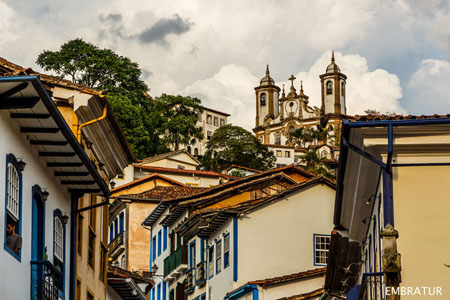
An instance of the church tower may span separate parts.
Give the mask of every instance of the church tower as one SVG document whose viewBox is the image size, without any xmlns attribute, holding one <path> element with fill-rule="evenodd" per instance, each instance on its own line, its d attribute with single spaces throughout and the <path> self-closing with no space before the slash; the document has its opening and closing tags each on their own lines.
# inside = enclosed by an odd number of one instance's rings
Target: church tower
<svg viewBox="0 0 450 300">
<path fill-rule="evenodd" d="M 331 61 L 326 70 L 325 74 L 320 75 L 321 85 L 321 109 L 323 113 L 327 114 L 331 114 L 346 115 L 346 81 L 347 77 L 345 74 L 341 73 L 339 68 L 335 62 L 334 52 L 333 50 Z"/>
<path fill-rule="evenodd" d="M 270 118 L 273 120 L 279 113 L 279 97 L 280 87 L 276 86 L 274 80 L 270 76 L 269 65 L 267 65 L 266 70 L 266 75 L 261 80 L 259 86 L 255 87 L 256 101 L 256 128 L 264 124 Z"/>
</svg>

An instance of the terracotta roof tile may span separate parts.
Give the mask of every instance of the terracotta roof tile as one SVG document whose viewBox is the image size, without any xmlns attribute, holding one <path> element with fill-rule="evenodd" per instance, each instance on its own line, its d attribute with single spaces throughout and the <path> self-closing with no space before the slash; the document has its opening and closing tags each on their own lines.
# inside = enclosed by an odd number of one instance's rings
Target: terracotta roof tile
<svg viewBox="0 0 450 300">
<path fill-rule="evenodd" d="M 128 198 L 151 199 L 159 199 L 163 201 L 167 201 L 178 198 L 183 196 L 197 194 L 210 188 L 204 187 L 199 187 L 177 186 L 158 186 L 150 190 L 140 193 L 136 194 L 122 195 L 123 196 L 127 196 Z"/>
<path fill-rule="evenodd" d="M 148 171 L 153 172 L 169 173 L 176 174 L 186 174 L 210 177 L 214 177 L 229 178 L 229 176 L 215 172 L 212 171 L 194 170 L 178 169 L 174 168 L 158 167 L 139 165 L 141 164 L 134 166 L 137 168 Z"/>
<path fill-rule="evenodd" d="M 422 115 L 418 116 L 414 115 L 364 115 L 346 116 L 347 119 L 351 121 L 367 121 L 388 120 L 404 120 L 425 119 L 433 119 L 446 118 L 450 118 L 450 114 L 446 114 L 442 115 L 435 114 L 433 115 Z"/>
<path fill-rule="evenodd" d="M 109 190 L 113 193 L 124 189 L 133 186 L 137 185 L 156 178 L 160 178 L 161 179 L 172 183 L 179 186 L 186 186 L 182 183 L 162 175 L 158 174 L 151 174 L 151 175 L 135 180 L 123 185 L 118 187 L 111 190 Z"/>
<path fill-rule="evenodd" d="M 310 292 L 292 296 L 278 299 L 276 300 L 306 300 L 315 298 L 323 294 L 326 291 L 322 288 L 315 290 Z"/>
<path fill-rule="evenodd" d="M 232 165 L 225 169 L 225 171 L 228 171 L 233 168 L 241 169 L 251 171 L 257 173 L 263 172 L 262 171 L 254 169 L 253 169 L 246 167 L 233 164 Z"/>
</svg>

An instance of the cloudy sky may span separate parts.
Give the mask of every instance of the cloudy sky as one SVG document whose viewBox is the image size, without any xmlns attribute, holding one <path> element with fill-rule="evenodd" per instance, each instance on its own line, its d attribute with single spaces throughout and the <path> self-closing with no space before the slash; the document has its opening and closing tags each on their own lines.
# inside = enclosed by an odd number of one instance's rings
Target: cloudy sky
<svg viewBox="0 0 450 300">
<path fill-rule="evenodd" d="M 37 55 L 44 50 L 58 50 L 59 46 L 70 39 L 81 38 L 102 47 L 107 47 L 138 62 L 143 70 L 143 78 L 151 88 L 151 94 L 156 97 L 162 93 L 176 93 L 200 97 L 205 106 L 231 113 L 231 122 L 250 129 L 254 126 L 255 104 L 254 88 L 265 73 L 265 65 L 269 63 L 272 76 L 278 85 L 287 84 L 289 76 L 293 74 L 297 77 L 296 86 L 298 91 L 301 80 L 312 105 L 320 106 L 320 83 L 318 75 L 323 73 L 330 60 L 331 50 L 335 50 L 337 63 L 347 76 L 347 113 L 358 114 L 369 108 L 405 114 L 450 114 L 450 1 L 429 0 L 425 1 L 417 0 L 380 1 L 376 0 L 305 1 L 299 0 L 226 0 L 159 1 L 153 0 L 84 0 L 70 1 L 48 0 L 0 0 L 0 56 L 25 67 L 41 70 L 35 63 Z"/>
</svg>

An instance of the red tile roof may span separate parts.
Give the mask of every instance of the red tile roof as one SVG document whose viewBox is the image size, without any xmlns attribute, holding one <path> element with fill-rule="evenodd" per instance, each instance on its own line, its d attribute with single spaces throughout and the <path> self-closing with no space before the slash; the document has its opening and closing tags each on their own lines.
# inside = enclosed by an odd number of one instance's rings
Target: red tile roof
<svg viewBox="0 0 450 300">
<path fill-rule="evenodd" d="M 433 115 L 422 115 L 418 116 L 414 115 L 364 115 L 346 116 L 346 120 L 347 119 L 351 121 L 364 121 L 391 120 L 404 120 L 425 119 L 431 119 L 450 118 L 450 114 L 446 114 L 442 115 L 435 114 Z"/>
<path fill-rule="evenodd" d="M 296 280 L 312 277 L 325 275 L 326 271 L 326 267 L 322 268 L 320 268 L 301 272 L 283 276 L 270 278 L 262 280 L 250 281 L 249 280 L 248 284 L 255 284 L 259 285 L 263 287 L 273 284 L 284 283 Z"/>
<path fill-rule="evenodd" d="M 191 157 L 191 158 L 199 164 L 201 164 L 200 163 L 197 158 L 196 158 L 188 152 L 187 151 L 183 149 L 184 150 L 180 150 L 164 153 L 150 157 L 148 157 L 138 161 L 140 163 L 146 163 L 156 161 L 176 155 L 182 153 L 184 153 Z"/>
<path fill-rule="evenodd" d="M 128 198 L 152 199 L 159 199 L 163 201 L 166 201 L 178 198 L 184 196 L 197 194 L 210 188 L 204 187 L 199 187 L 177 186 L 158 186 L 150 190 L 140 193 L 136 194 L 122 195 L 120 196 L 125 196 Z"/>
<path fill-rule="evenodd" d="M 135 180 L 111 190 L 109 190 L 113 193 L 117 191 L 123 190 L 123 189 L 131 187 L 157 178 L 167 181 L 175 185 L 180 186 L 185 186 L 184 184 L 175 180 L 169 178 L 165 176 L 158 174 L 151 174 L 151 175 Z"/>
<path fill-rule="evenodd" d="M 148 166 L 141 165 L 139 164 L 140 165 L 135 165 L 136 168 L 156 173 L 160 172 L 163 173 L 182 174 L 197 175 L 197 176 L 214 177 L 229 178 L 229 176 L 215 172 L 212 171 L 194 170 L 179 169 L 173 168 L 160 167 Z"/>
<path fill-rule="evenodd" d="M 277 299 L 278 300 L 300 300 L 317 299 L 315 298 L 323 294 L 326 291 L 322 288 L 315 290 L 310 292 L 283 298 Z"/>
<path fill-rule="evenodd" d="M 253 169 L 246 167 L 233 164 L 232 165 L 225 169 L 225 171 L 228 171 L 233 168 L 241 169 L 246 170 L 257 173 L 263 172 L 259 170 Z"/>
</svg>

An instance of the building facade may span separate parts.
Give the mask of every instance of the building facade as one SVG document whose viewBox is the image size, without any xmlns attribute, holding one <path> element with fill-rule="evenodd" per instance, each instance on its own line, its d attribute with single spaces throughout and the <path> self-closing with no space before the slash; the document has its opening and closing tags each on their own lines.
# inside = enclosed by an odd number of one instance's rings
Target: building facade
<svg viewBox="0 0 450 300">
<path fill-rule="evenodd" d="M 328 130 L 330 137 L 326 142 L 333 146 L 335 140 L 339 141 L 339 137 L 342 117 L 346 114 L 346 75 L 341 72 L 335 61 L 333 52 L 330 65 L 329 63 L 324 74 L 320 75 L 321 91 L 321 108 L 309 106 L 309 97 L 305 95 L 301 83 L 299 94 L 294 86 L 295 77 L 293 75 L 289 78 L 291 82 L 290 91 L 286 94 L 284 88 L 280 89 L 270 75 L 269 67 L 267 65 L 266 74 L 261 80 L 259 86 L 255 87 L 256 105 L 256 119 L 254 132 L 258 139 L 273 151 L 277 159 L 277 166 L 296 163 L 303 153 L 297 150 L 289 136 L 299 128 L 312 129 L 316 130 L 317 125 L 321 124 L 321 120 L 326 116 L 327 120 L 325 125 Z M 314 143 L 310 141 L 301 146 L 307 148 Z"/>
</svg>

